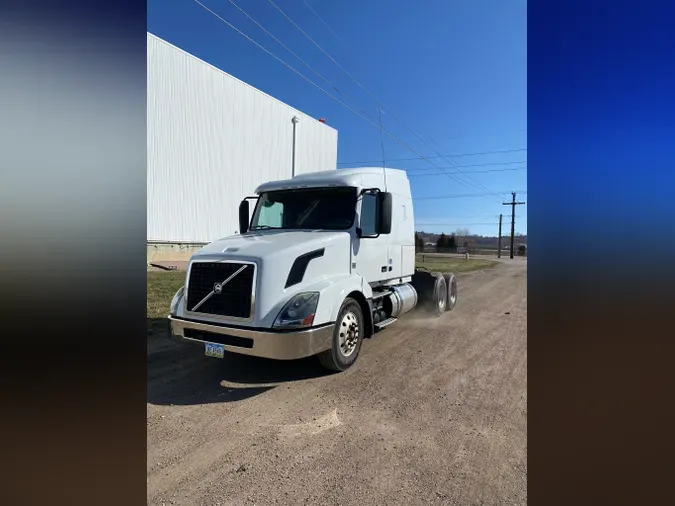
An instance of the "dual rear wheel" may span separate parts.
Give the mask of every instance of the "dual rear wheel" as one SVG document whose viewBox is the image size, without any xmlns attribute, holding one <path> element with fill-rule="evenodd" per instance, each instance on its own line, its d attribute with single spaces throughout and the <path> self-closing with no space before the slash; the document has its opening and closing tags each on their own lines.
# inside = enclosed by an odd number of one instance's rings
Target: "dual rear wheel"
<svg viewBox="0 0 675 506">
<path fill-rule="evenodd" d="M 454 308 L 457 302 L 457 281 L 455 275 L 450 273 L 433 273 L 425 271 L 417 271 L 413 277 L 412 283 L 418 293 L 422 308 L 438 317 Z"/>
</svg>

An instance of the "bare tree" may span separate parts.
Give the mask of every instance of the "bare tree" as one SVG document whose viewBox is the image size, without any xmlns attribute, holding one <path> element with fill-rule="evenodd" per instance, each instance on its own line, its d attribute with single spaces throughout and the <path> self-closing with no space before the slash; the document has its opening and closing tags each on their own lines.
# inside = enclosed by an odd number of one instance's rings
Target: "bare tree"
<svg viewBox="0 0 675 506">
<path fill-rule="evenodd" d="M 467 245 L 468 237 L 470 233 L 468 228 L 458 228 L 455 233 L 455 235 L 457 239 L 457 246 L 460 247 L 466 247 Z"/>
</svg>

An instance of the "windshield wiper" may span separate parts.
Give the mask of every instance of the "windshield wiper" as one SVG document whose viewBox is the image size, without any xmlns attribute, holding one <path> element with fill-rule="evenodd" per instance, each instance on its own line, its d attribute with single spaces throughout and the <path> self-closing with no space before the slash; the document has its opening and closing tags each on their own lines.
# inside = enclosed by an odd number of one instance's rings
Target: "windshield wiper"
<svg viewBox="0 0 675 506">
<path fill-rule="evenodd" d="M 266 225 L 257 225 L 259 226 L 255 226 L 251 227 L 251 230 L 274 229 L 280 229 L 284 227 L 277 227 Z"/>
<path fill-rule="evenodd" d="M 294 226 L 298 228 L 302 226 L 306 220 L 310 215 L 316 208 L 318 205 L 320 201 L 319 200 L 315 200 L 302 214 L 298 219 L 294 225 Z"/>
</svg>

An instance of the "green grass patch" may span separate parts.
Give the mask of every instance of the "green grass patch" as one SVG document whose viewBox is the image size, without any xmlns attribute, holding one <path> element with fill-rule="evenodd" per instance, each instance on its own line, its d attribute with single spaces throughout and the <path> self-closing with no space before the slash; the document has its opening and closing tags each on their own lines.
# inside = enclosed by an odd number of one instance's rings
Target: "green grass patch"
<svg viewBox="0 0 675 506">
<path fill-rule="evenodd" d="M 499 261 L 472 258 L 468 259 L 461 258 L 425 257 L 424 261 L 418 256 L 416 263 L 416 268 L 424 268 L 430 271 L 441 272 L 461 273 L 491 268 L 499 264 Z"/>
<path fill-rule="evenodd" d="M 172 298 L 180 287 L 184 285 L 186 276 L 186 271 L 153 272 L 147 272 L 147 318 L 164 318 L 168 315 Z"/>
</svg>

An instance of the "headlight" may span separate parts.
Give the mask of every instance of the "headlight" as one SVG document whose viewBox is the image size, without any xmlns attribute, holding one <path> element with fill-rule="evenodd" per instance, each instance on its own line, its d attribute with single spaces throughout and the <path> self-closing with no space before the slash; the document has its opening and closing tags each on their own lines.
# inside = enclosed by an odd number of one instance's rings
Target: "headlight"
<svg viewBox="0 0 675 506">
<path fill-rule="evenodd" d="M 177 312 L 179 303 L 180 303 L 183 297 L 184 291 L 184 287 L 181 287 L 176 293 L 173 298 L 171 302 L 170 309 L 170 314 L 174 316 Z"/>
<path fill-rule="evenodd" d="M 278 316 L 274 324 L 275 328 L 297 328 L 308 327 L 312 325 L 317 307 L 319 296 L 319 292 L 307 292 L 295 295 L 284 307 Z"/>
</svg>

